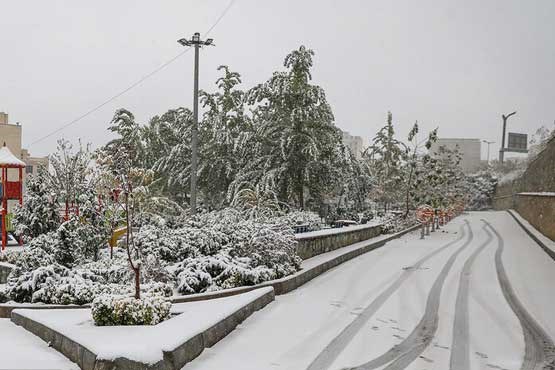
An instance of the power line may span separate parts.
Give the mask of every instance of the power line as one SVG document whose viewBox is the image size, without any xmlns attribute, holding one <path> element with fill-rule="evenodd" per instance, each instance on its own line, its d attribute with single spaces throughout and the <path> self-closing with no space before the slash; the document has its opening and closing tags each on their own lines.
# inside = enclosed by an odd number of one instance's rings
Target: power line
<svg viewBox="0 0 555 370">
<path fill-rule="evenodd" d="M 227 7 L 225 8 L 219 17 L 213 25 L 205 32 L 204 36 L 208 36 L 210 33 L 219 23 L 227 13 L 233 5 L 234 4 L 236 0 L 231 0 Z"/>
<path fill-rule="evenodd" d="M 115 100 L 126 93 L 142 83 L 146 80 L 165 68 L 190 50 L 190 48 L 188 48 L 178 54 L 177 55 L 161 65 L 126 88 L 115 95 L 109 98 L 100 104 L 71 121 L 65 124 L 48 134 L 30 143 L 31 146 L 42 141 L 64 130 L 68 127 L 73 125 Z M 204 34 L 207 35 L 216 27 L 232 7 L 236 0 L 231 0 L 227 6 L 222 12 L 213 25 Z"/>
<path fill-rule="evenodd" d="M 191 49 L 186 49 L 180 53 L 154 70 L 123 90 L 117 94 L 111 97 L 80 116 L 50 133 L 44 136 L 37 140 L 33 141 L 30 145 L 35 144 L 50 137 L 55 134 L 76 123 L 123 95 L 135 87 L 139 85 L 147 79 L 152 76 L 166 67 L 174 61 Z"/>
</svg>

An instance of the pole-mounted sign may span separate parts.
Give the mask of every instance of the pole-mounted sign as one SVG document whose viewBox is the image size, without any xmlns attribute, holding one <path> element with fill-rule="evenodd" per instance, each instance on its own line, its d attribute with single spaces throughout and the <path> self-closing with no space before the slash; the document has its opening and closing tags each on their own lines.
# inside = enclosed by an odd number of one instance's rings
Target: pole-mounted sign
<svg viewBox="0 0 555 370">
<path fill-rule="evenodd" d="M 508 145 L 506 149 L 503 150 L 506 152 L 511 152 L 526 153 L 528 152 L 527 145 L 528 142 L 527 135 L 528 134 L 514 133 L 508 132 Z"/>
</svg>

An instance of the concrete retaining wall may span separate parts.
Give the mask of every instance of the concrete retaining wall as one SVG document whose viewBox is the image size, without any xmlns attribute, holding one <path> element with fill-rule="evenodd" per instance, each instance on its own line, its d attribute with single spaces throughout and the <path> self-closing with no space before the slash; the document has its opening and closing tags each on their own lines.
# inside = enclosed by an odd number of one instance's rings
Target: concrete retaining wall
<svg viewBox="0 0 555 370">
<path fill-rule="evenodd" d="M 297 240 L 298 241 L 297 250 L 298 255 L 304 260 L 315 256 L 362 241 L 370 239 L 381 234 L 381 225 L 374 225 L 374 226 L 352 228 L 338 228 L 336 233 L 328 234 L 321 234 L 318 232 L 311 232 L 298 235 Z"/>
<path fill-rule="evenodd" d="M 86 370 L 147 370 L 180 369 L 199 355 L 204 349 L 212 346 L 232 331 L 242 322 L 256 311 L 261 309 L 274 300 L 275 296 L 273 290 L 269 291 L 231 314 L 211 327 L 186 341 L 173 350 L 163 352 L 163 360 L 155 364 L 150 365 L 130 360 L 126 358 L 118 358 L 114 360 L 97 360 L 97 355 L 88 349 L 58 332 L 24 316 L 14 310 L 11 315 L 11 321 L 38 336 L 72 361 L 78 364 L 81 369 Z"/>
</svg>

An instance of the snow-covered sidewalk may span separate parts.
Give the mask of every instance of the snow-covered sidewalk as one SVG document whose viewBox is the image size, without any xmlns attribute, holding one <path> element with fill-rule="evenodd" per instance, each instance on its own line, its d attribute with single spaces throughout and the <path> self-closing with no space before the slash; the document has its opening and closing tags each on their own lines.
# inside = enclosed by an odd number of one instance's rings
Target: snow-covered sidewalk
<svg viewBox="0 0 555 370">
<path fill-rule="evenodd" d="M 51 348 L 42 340 L 24 329 L 14 324 L 8 319 L 0 319 L 0 369 L 20 370 L 42 370 L 47 369 L 66 370 L 70 370 L 80 369 L 77 365 L 73 363 L 55 350 Z"/>
</svg>

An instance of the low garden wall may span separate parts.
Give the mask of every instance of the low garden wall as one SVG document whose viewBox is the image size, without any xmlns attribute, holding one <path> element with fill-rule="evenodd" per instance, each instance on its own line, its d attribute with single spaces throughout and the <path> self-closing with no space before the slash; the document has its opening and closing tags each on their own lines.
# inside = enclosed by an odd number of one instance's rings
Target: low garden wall
<svg viewBox="0 0 555 370">
<path fill-rule="evenodd" d="M 298 241 L 297 250 L 298 255 L 304 260 L 315 256 L 324 253 L 359 242 L 373 238 L 381 234 L 381 225 L 359 225 L 349 227 L 333 229 L 327 229 L 299 234 L 296 236 Z"/>
<path fill-rule="evenodd" d="M 6 263 L 0 262 L 0 284 L 5 284 L 7 281 L 8 276 L 11 271 L 15 268 L 15 266 L 8 263 Z"/>
</svg>

